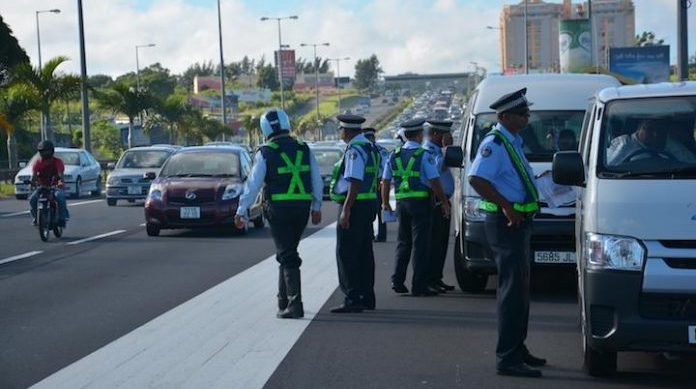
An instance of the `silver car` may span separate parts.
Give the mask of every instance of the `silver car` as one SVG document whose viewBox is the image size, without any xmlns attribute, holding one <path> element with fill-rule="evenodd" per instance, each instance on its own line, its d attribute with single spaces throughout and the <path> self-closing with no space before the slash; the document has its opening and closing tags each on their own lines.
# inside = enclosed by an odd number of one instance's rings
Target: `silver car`
<svg viewBox="0 0 696 389">
<path fill-rule="evenodd" d="M 177 146 L 165 145 L 137 147 L 126 150 L 115 164 L 109 164 L 109 168 L 113 169 L 107 178 L 106 191 L 106 198 L 108 206 L 115 206 L 118 200 L 127 200 L 130 202 L 137 200 L 144 200 L 148 194 L 151 180 L 145 177 L 145 174 L 151 172 L 158 176 L 162 166 L 169 156 L 179 148 Z"/>
</svg>

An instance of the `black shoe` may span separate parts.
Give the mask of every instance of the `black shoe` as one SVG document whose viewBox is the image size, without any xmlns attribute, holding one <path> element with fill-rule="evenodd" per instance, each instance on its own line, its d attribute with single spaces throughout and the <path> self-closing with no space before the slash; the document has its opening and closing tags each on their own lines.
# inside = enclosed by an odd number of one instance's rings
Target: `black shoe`
<svg viewBox="0 0 696 389">
<path fill-rule="evenodd" d="M 378 236 L 374 238 L 374 241 L 377 242 L 386 242 L 386 237 L 382 237 Z"/>
<path fill-rule="evenodd" d="M 497 367 L 497 374 L 507 376 L 526 377 L 537 378 L 542 376 L 542 372 L 540 370 L 532 369 L 524 363 L 519 363 L 521 364 L 505 367 Z"/>
<path fill-rule="evenodd" d="M 436 284 L 433 284 L 429 286 L 429 289 L 434 290 L 441 294 L 445 294 L 447 291 L 446 289 Z"/>
<path fill-rule="evenodd" d="M 32 220 L 32 224 L 33 226 L 37 226 L 37 222 L 36 218 L 33 218 Z"/>
<path fill-rule="evenodd" d="M 418 297 L 422 297 L 435 296 L 439 294 L 439 292 L 431 287 L 428 287 L 422 290 L 415 290 L 412 292 L 412 296 Z"/>
<path fill-rule="evenodd" d="M 446 291 L 452 291 L 456 288 L 455 287 L 444 283 L 442 280 L 439 280 L 436 284 L 439 288 L 443 289 Z"/>
<path fill-rule="evenodd" d="M 363 311 L 365 307 L 358 305 L 350 305 L 342 304 L 336 307 L 332 308 L 331 308 L 330 312 L 333 313 L 359 313 Z"/>
<path fill-rule="evenodd" d="M 397 293 L 400 294 L 405 294 L 409 293 L 409 291 L 407 287 L 403 284 L 394 284 L 393 282 L 392 286 L 392 290 Z"/>
<path fill-rule="evenodd" d="M 547 360 L 543 358 L 539 358 L 534 356 L 531 354 L 527 354 L 524 358 L 524 363 L 529 366 L 534 367 L 538 367 L 545 366 L 547 362 Z"/>
</svg>

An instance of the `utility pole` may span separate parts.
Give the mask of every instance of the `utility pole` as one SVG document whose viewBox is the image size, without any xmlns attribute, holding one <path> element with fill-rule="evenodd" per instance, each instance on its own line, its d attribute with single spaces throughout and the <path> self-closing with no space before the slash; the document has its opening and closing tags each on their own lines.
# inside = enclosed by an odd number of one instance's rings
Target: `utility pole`
<svg viewBox="0 0 696 389">
<path fill-rule="evenodd" d="M 82 123 L 83 148 L 89 152 L 91 152 L 90 114 L 89 110 L 86 60 L 84 30 L 83 13 L 82 0 L 77 0 L 78 10 L 78 16 L 80 51 L 81 84 Z"/>
<path fill-rule="evenodd" d="M 221 93 L 221 97 L 222 123 L 223 127 L 222 140 L 225 141 L 225 127 L 227 123 L 225 95 L 224 61 L 223 52 L 222 34 L 221 19 L 221 13 L 220 0 L 217 0 L 218 16 L 219 42 L 220 64 L 220 71 Z"/>
<path fill-rule="evenodd" d="M 678 45 L 677 53 L 678 55 L 678 80 L 683 81 L 688 80 L 689 76 L 688 67 L 688 30 L 687 11 L 690 1 L 686 0 L 677 0 L 677 11 Z"/>
</svg>

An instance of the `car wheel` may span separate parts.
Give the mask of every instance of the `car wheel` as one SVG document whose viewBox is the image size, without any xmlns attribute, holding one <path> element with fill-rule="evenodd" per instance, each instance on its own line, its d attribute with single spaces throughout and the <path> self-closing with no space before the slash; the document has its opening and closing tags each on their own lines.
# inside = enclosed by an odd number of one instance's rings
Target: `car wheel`
<svg viewBox="0 0 696 389">
<path fill-rule="evenodd" d="M 259 229 L 263 228 L 264 227 L 264 223 L 263 214 L 258 214 L 260 215 L 256 218 L 252 220 L 252 222 L 254 226 L 254 228 Z"/>
<path fill-rule="evenodd" d="M 29 197 L 26 195 L 17 195 L 15 196 L 17 200 L 25 200 Z"/>
<path fill-rule="evenodd" d="M 584 368 L 590 376 L 603 377 L 614 375 L 617 370 L 617 352 L 595 350 L 588 342 L 588 334 L 587 323 L 584 321 L 582 328 L 583 349 L 584 359 Z"/>
<path fill-rule="evenodd" d="M 81 177 L 78 176 L 75 185 L 75 191 L 73 194 L 73 198 L 79 199 L 81 192 L 82 189 L 81 188 L 82 183 L 81 182 Z"/>
<path fill-rule="evenodd" d="M 484 291 L 488 280 L 488 275 L 473 272 L 467 269 L 464 263 L 465 259 L 462 251 L 460 235 L 459 232 L 455 237 L 454 258 L 455 272 L 457 281 L 459 286 L 462 291 L 470 293 L 480 293 Z"/>
<path fill-rule="evenodd" d="M 110 206 L 116 206 L 117 202 L 117 199 L 111 198 L 107 198 L 107 205 Z"/>
<path fill-rule="evenodd" d="M 99 176 L 98 178 L 97 176 L 96 186 L 95 190 L 91 192 L 91 195 L 97 197 L 101 195 L 102 191 L 102 183 L 101 176 Z"/>
<path fill-rule="evenodd" d="M 160 232 L 160 226 L 156 224 L 151 223 L 147 223 L 146 226 L 146 232 L 148 236 L 159 236 Z"/>
</svg>

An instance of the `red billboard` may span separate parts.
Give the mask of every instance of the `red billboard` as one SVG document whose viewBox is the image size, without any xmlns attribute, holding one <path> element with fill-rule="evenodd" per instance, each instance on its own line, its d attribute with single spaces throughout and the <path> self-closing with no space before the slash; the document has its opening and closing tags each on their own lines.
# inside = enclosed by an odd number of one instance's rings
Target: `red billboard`
<svg viewBox="0 0 696 389">
<path fill-rule="evenodd" d="M 282 77 L 285 84 L 290 83 L 294 81 L 296 76 L 295 59 L 295 50 L 281 50 L 281 58 L 280 65 Z M 274 53 L 276 68 L 278 65 L 278 51 L 275 51 Z"/>
</svg>

